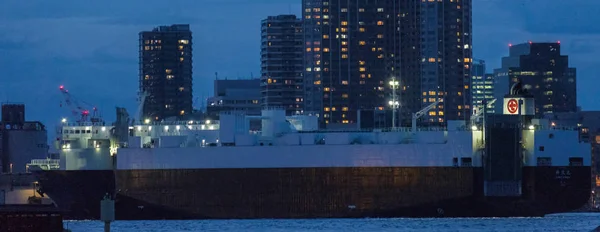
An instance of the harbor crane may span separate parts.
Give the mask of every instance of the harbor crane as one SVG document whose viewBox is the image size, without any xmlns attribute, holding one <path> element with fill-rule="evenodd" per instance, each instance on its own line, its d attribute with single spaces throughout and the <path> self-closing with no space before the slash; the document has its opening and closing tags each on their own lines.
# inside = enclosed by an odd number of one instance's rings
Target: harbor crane
<svg viewBox="0 0 600 232">
<path fill-rule="evenodd" d="M 413 134 L 416 133 L 416 125 L 417 119 L 421 117 L 426 113 L 433 108 L 438 104 L 443 101 L 443 98 L 438 98 L 437 100 L 426 107 L 417 112 L 412 114 L 412 128 L 411 130 Z"/>
<path fill-rule="evenodd" d="M 143 107 L 145 103 L 146 99 L 149 95 L 149 93 L 145 91 L 138 93 L 138 101 L 139 103 L 136 111 L 135 116 L 140 123 L 148 123 L 147 119 L 142 119 L 143 115 Z M 135 122 L 135 119 L 134 120 Z"/>
<path fill-rule="evenodd" d="M 97 107 L 85 102 L 79 100 L 74 97 L 69 92 L 62 84 L 59 89 L 62 94 L 64 98 L 64 103 L 70 108 L 73 115 L 78 123 L 87 122 L 91 122 L 95 123 L 97 122 L 101 122 L 102 120 L 98 111 Z M 90 116 L 90 110 L 93 111 Z M 60 105 L 62 108 L 62 100 Z"/>
<path fill-rule="evenodd" d="M 477 107 L 475 112 L 474 113 L 471 117 L 471 125 L 475 125 L 475 124 L 483 115 L 486 110 L 491 108 L 496 101 L 498 99 L 493 99 L 486 104 L 484 100 L 483 104 L 485 104 L 485 108 L 484 105 Z"/>
</svg>

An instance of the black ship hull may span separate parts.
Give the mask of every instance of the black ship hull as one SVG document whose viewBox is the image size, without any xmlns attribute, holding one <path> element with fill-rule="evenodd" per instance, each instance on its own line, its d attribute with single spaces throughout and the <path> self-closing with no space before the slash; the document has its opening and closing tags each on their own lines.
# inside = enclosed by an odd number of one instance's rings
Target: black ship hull
<svg viewBox="0 0 600 232">
<path fill-rule="evenodd" d="M 576 210 L 585 205 L 590 197 L 591 187 L 590 166 L 571 166 L 567 167 L 523 167 L 521 195 L 517 197 L 485 197 L 483 169 L 474 167 L 414 167 L 310 168 L 253 169 L 183 169 L 95 171 L 88 170 L 76 171 L 36 171 L 42 192 L 54 200 L 57 206 L 68 211 L 65 217 L 69 219 L 100 219 L 100 200 L 108 193 L 115 198 L 117 220 L 194 219 L 304 218 L 416 217 L 490 217 L 539 216 Z"/>
</svg>

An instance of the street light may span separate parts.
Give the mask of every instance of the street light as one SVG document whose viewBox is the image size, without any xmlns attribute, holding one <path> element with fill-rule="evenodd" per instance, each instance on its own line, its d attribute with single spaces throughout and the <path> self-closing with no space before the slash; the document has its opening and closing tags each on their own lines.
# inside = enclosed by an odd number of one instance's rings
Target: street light
<svg viewBox="0 0 600 232">
<path fill-rule="evenodd" d="M 399 102 L 397 98 L 396 97 L 396 91 L 399 86 L 399 81 L 394 77 L 391 78 L 393 79 L 389 81 L 389 84 L 392 90 L 392 100 L 388 102 L 391 107 L 392 107 L 392 128 L 395 128 L 396 126 L 395 119 L 396 121 L 396 108 L 400 107 L 399 106 Z"/>
</svg>

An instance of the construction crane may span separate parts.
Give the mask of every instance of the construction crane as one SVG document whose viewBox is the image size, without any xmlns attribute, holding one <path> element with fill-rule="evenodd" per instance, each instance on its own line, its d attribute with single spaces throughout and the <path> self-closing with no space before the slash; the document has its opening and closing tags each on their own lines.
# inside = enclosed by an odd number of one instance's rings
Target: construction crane
<svg viewBox="0 0 600 232">
<path fill-rule="evenodd" d="M 438 98 L 437 100 L 421 110 L 417 112 L 412 114 L 412 129 L 411 129 L 413 134 L 416 133 L 416 125 L 417 119 L 421 117 L 426 113 L 433 108 L 443 100 L 443 98 Z"/>
<path fill-rule="evenodd" d="M 97 107 L 85 102 L 80 101 L 73 97 L 65 87 L 62 84 L 59 88 L 64 98 L 64 104 L 71 108 L 72 113 L 78 123 L 85 122 L 91 122 L 95 123 L 97 122 L 101 122 L 102 120 L 99 114 Z M 63 106 L 62 100 L 60 106 Z M 92 113 L 90 117 L 90 108 Z"/>
</svg>

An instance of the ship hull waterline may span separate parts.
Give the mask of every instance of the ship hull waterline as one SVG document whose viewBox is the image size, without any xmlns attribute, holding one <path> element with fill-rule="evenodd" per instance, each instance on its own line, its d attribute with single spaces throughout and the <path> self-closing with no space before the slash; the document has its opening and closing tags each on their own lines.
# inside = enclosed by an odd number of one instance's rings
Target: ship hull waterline
<svg viewBox="0 0 600 232">
<path fill-rule="evenodd" d="M 65 219 L 86 219 L 97 220 L 100 216 L 100 201 L 107 193 L 115 198 L 116 220 L 205 219 L 321 218 L 410 217 L 525 217 L 567 212 L 579 209 L 586 204 L 590 196 L 591 186 L 590 166 L 554 167 L 523 167 L 522 194 L 516 197 L 494 197 L 484 196 L 483 168 L 474 167 L 391 167 L 313 168 L 189 169 L 124 170 L 35 171 L 41 191 L 52 199 L 59 208 L 68 211 Z"/>
</svg>

